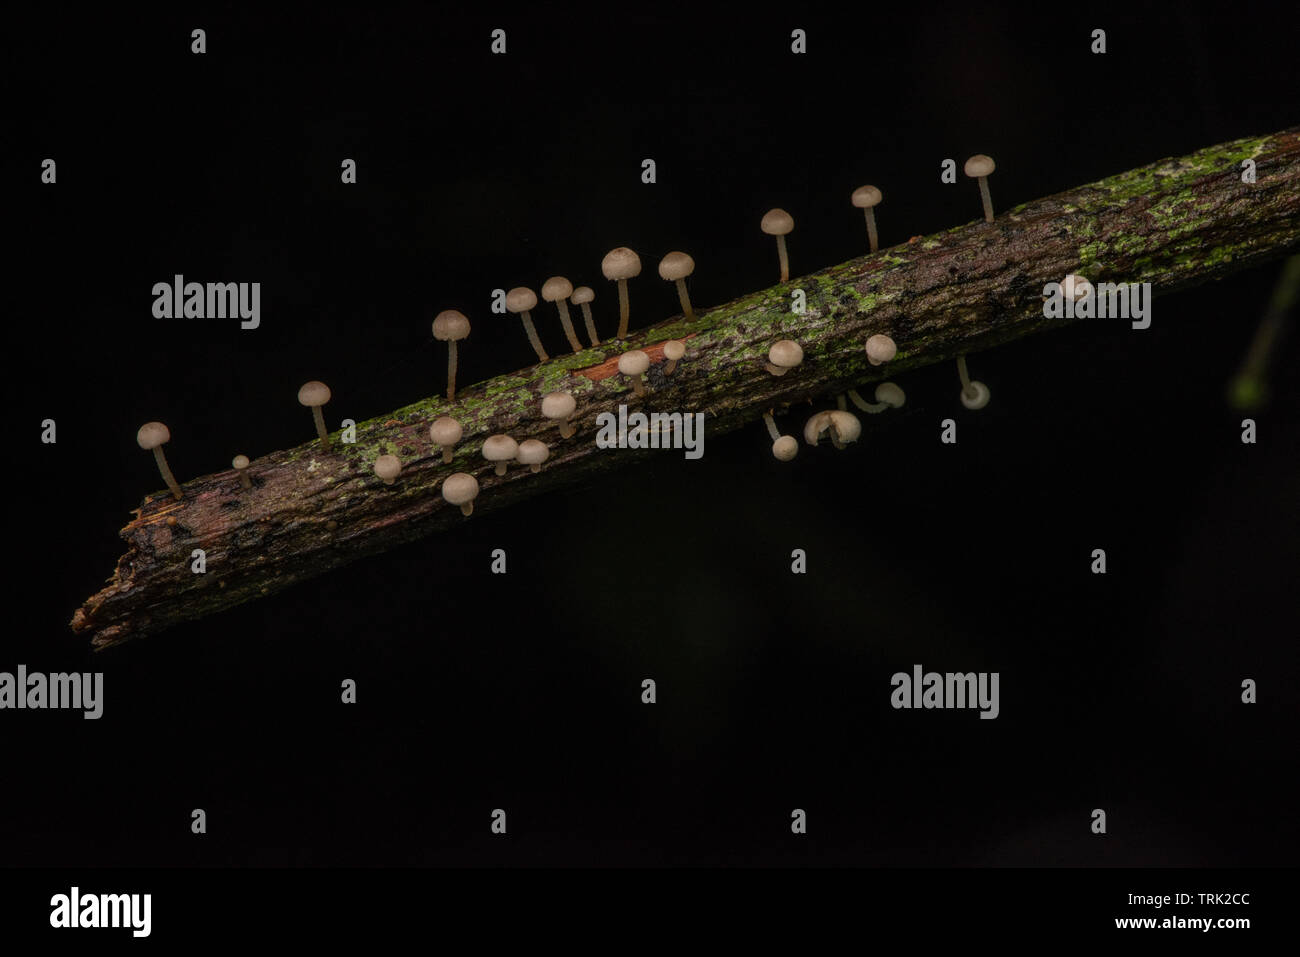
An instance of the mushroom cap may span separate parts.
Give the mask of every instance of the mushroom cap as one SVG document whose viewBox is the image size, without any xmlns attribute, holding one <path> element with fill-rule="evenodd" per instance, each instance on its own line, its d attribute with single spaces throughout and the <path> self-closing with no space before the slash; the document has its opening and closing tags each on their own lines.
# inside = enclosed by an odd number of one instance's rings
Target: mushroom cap
<svg viewBox="0 0 1300 957">
<path fill-rule="evenodd" d="M 648 354 L 641 350 L 631 350 L 620 355 L 618 362 L 619 373 L 630 376 L 640 375 L 647 371 L 650 365 L 650 360 Z"/>
<path fill-rule="evenodd" d="M 772 235 L 784 235 L 790 233 L 794 227 L 794 221 L 792 216 L 784 210 L 779 208 L 773 208 L 762 217 L 760 228 L 764 233 Z"/>
<path fill-rule="evenodd" d="M 853 206 L 860 208 L 873 208 L 882 201 L 882 193 L 877 187 L 870 185 L 865 185 L 856 189 L 852 194 L 851 199 Z"/>
<path fill-rule="evenodd" d="M 164 423 L 154 421 L 145 424 L 137 431 L 137 443 L 143 449 L 152 450 L 170 441 L 170 433 L 168 428 Z"/>
<path fill-rule="evenodd" d="M 642 267 L 638 255 L 628 247 L 617 247 L 606 254 L 602 261 L 601 270 L 606 279 L 611 280 L 629 279 L 639 275 Z"/>
<path fill-rule="evenodd" d="M 686 348 L 684 342 L 677 340 L 669 340 L 663 344 L 663 353 L 666 358 L 670 360 L 679 360 L 684 356 Z"/>
<path fill-rule="evenodd" d="M 575 288 L 570 298 L 576 304 L 589 303 L 594 300 L 595 296 L 594 290 L 586 285 Z"/>
<path fill-rule="evenodd" d="M 664 256 L 659 265 L 658 270 L 662 279 L 669 281 L 674 281 L 685 278 L 693 273 L 695 266 L 694 260 L 690 255 L 683 252 L 673 251 Z"/>
<path fill-rule="evenodd" d="M 549 419 L 566 419 L 575 411 L 576 402 L 573 396 L 566 392 L 552 392 L 543 397 L 541 407 L 542 415 Z"/>
<path fill-rule="evenodd" d="M 886 404 L 894 408 L 901 408 L 905 402 L 905 394 L 902 388 L 891 382 L 883 382 L 876 387 L 874 394 L 876 402 Z"/>
<path fill-rule="evenodd" d="M 555 276 L 546 280 L 541 291 L 541 296 L 544 301 L 552 302 L 570 297 L 574 293 L 574 288 L 571 282 L 562 276 Z"/>
<path fill-rule="evenodd" d="M 468 319 L 460 312 L 456 310 L 446 310 L 439 313 L 433 321 L 432 330 L 434 337 L 441 341 L 457 341 L 467 338 L 470 333 L 470 324 Z"/>
<path fill-rule="evenodd" d="M 972 391 L 976 394 L 972 397 L 968 397 L 963 389 L 960 394 L 962 405 L 969 410 L 976 410 L 984 408 L 989 402 L 991 395 L 990 391 L 985 384 L 977 380 L 972 380 L 970 384 Z"/>
<path fill-rule="evenodd" d="M 792 435 L 782 435 L 772 444 L 772 454 L 778 461 L 787 462 L 792 460 L 797 456 L 798 448 L 797 440 Z"/>
<path fill-rule="evenodd" d="M 1067 274 L 1061 283 L 1063 296 L 1078 301 L 1087 297 L 1092 291 L 1092 285 L 1085 277 L 1074 274 Z"/>
<path fill-rule="evenodd" d="M 330 401 L 331 395 L 330 389 L 322 382 L 313 380 L 304 384 L 298 391 L 298 401 L 305 407 L 317 407 L 322 406 Z"/>
<path fill-rule="evenodd" d="M 454 506 L 462 506 L 474 500 L 479 492 L 479 485 L 475 477 L 467 473 L 459 472 L 446 477 L 442 485 L 442 494 L 445 501 Z"/>
<path fill-rule="evenodd" d="M 811 445 L 817 445 L 820 434 L 830 426 L 830 414 L 827 410 L 815 414 L 807 421 L 804 431 L 804 437 L 806 442 Z"/>
<path fill-rule="evenodd" d="M 964 174 L 971 178 L 991 175 L 994 171 L 995 164 L 992 158 L 984 154 L 977 154 L 965 160 L 964 169 Z"/>
<path fill-rule="evenodd" d="M 870 362 L 876 365 L 892 360 L 897 352 L 896 344 L 892 338 L 883 334 L 875 334 L 866 339 L 865 350 Z"/>
<path fill-rule="evenodd" d="M 519 444 L 516 457 L 518 462 L 525 465 L 542 464 L 549 456 L 549 447 L 543 442 L 536 439 L 529 439 Z"/>
<path fill-rule="evenodd" d="M 430 427 L 430 440 L 440 446 L 454 445 L 462 438 L 463 430 L 461 425 L 455 418 L 444 416 L 435 420 Z"/>
<path fill-rule="evenodd" d="M 496 462 L 513 460 L 516 456 L 518 451 L 518 444 L 513 438 L 504 434 L 497 434 L 488 437 L 483 443 L 482 452 L 483 456 L 487 461 Z"/>
<path fill-rule="evenodd" d="M 401 461 L 396 455 L 386 454 L 378 457 L 375 461 L 373 467 L 375 474 L 380 478 L 386 481 L 394 479 L 401 473 Z"/>
<path fill-rule="evenodd" d="M 769 361 L 774 365 L 780 368 L 790 369 L 797 366 L 802 362 L 804 353 L 800 345 L 792 340 L 779 340 L 770 347 L 768 355 Z"/>
<path fill-rule="evenodd" d="M 830 427 L 841 444 L 845 444 L 856 441 L 861 436 L 861 424 L 859 419 L 852 413 L 840 410 L 833 410 L 829 412 L 830 422 Z"/>
<path fill-rule="evenodd" d="M 250 461 L 248 457 L 241 454 L 234 457 L 232 461 L 232 467 L 237 470 L 241 470 L 245 469 L 250 465 Z"/>
<path fill-rule="evenodd" d="M 527 287 L 514 287 L 506 293 L 505 302 L 506 309 L 512 313 L 519 313 L 531 310 L 536 307 L 538 301 L 535 293 Z"/>
</svg>

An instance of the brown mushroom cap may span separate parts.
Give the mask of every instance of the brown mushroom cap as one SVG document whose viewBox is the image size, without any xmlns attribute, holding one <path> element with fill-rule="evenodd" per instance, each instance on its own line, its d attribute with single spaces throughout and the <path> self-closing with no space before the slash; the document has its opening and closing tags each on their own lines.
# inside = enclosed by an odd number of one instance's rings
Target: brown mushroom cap
<svg viewBox="0 0 1300 957">
<path fill-rule="evenodd" d="M 462 506 L 473 501 L 479 493 L 479 485 L 474 476 L 466 473 L 454 473 L 446 478 L 442 485 L 442 495 L 449 504 L 457 506 Z"/>
<path fill-rule="evenodd" d="M 802 362 L 804 353 L 800 345 L 792 340 L 779 340 L 770 347 L 768 357 L 770 362 L 777 367 L 788 369 L 797 366 Z"/>
<path fill-rule="evenodd" d="M 518 450 L 518 444 L 513 438 L 504 434 L 497 434 L 488 437 L 483 443 L 482 452 L 483 456 L 487 461 L 495 463 L 512 460 L 516 457 Z"/>
<path fill-rule="evenodd" d="M 628 247 L 617 247 L 606 254 L 602 261 L 601 267 L 602 273 L 607 280 L 624 280 L 638 276 L 641 271 L 641 262 L 637 254 Z"/>
<path fill-rule="evenodd" d="M 857 441 L 861 434 L 861 424 L 859 419 L 851 413 L 843 410 L 833 410 L 828 413 L 831 428 L 838 441 L 843 444 Z"/>
<path fill-rule="evenodd" d="M 618 362 L 619 372 L 625 375 L 633 376 L 645 373 L 651 364 L 648 354 L 641 350 L 632 350 L 620 355 Z"/>
<path fill-rule="evenodd" d="M 663 344 L 663 353 L 666 358 L 670 360 L 679 360 L 685 355 L 685 344 L 679 340 L 669 340 Z"/>
<path fill-rule="evenodd" d="M 330 389 L 323 382 L 311 381 L 304 384 L 298 392 L 298 401 L 305 407 L 319 407 L 329 402 L 331 397 Z"/>
<path fill-rule="evenodd" d="M 683 252 L 673 251 L 664 256 L 659 265 L 658 269 L 660 277 L 667 281 L 674 281 L 685 278 L 691 275 L 695 267 L 694 259 L 689 255 Z"/>
<path fill-rule="evenodd" d="M 389 483 L 401 473 L 401 461 L 396 455 L 386 454 L 378 457 L 374 462 L 373 469 L 376 475 L 382 480 Z"/>
<path fill-rule="evenodd" d="M 558 276 L 547 279 L 542 288 L 541 295 L 543 300 L 550 302 L 568 298 L 573 294 L 574 288 L 571 282 L 563 277 Z"/>
<path fill-rule="evenodd" d="M 248 468 L 250 461 L 248 457 L 242 454 L 234 457 L 232 461 L 232 467 L 237 470 L 242 470 Z"/>
<path fill-rule="evenodd" d="M 798 446 L 797 441 L 794 436 L 788 435 L 783 435 L 774 441 L 772 448 L 773 455 L 777 460 L 785 462 L 791 461 L 797 456 L 798 450 Z"/>
<path fill-rule="evenodd" d="M 544 462 L 549 456 L 549 447 L 543 442 L 536 439 L 528 439 L 518 445 L 516 458 L 519 463 L 525 465 L 538 465 Z"/>
<path fill-rule="evenodd" d="M 519 313 L 532 310 L 537 306 L 538 299 L 535 293 L 527 287 L 515 287 L 508 291 L 505 298 L 505 305 L 507 310 L 512 313 Z"/>
<path fill-rule="evenodd" d="M 595 297 L 594 291 L 591 287 L 583 286 L 575 288 L 570 298 L 572 302 L 579 305 L 592 302 Z"/>
<path fill-rule="evenodd" d="M 994 171 L 995 165 L 993 158 L 983 154 L 977 154 L 967 159 L 964 165 L 964 174 L 972 178 L 991 175 Z"/>
<path fill-rule="evenodd" d="M 878 365 L 891 360 L 896 356 L 897 350 L 896 344 L 892 338 L 883 334 L 875 334 L 868 338 L 865 345 L 865 350 L 871 364 Z"/>
<path fill-rule="evenodd" d="M 853 206 L 860 208 L 871 208 L 879 204 L 882 200 L 882 195 L 879 189 L 871 185 L 865 185 L 856 189 L 852 194 L 851 198 Z"/>
<path fill-rule="evenodd" d="M 571 394 L 564 392 L 552 392 L 543 397 L 541 407 L 542 415 L 549 419 L 564 419 L 572 415 L 576 407 L 576 401 Z"/>
<path fill-rule="evenodd" d="M 142 449 L 152 450 L 170 441 L 170 433 L 168 427 L 160 422 L 150 422 L 140 427 L 137 433 L 137 442 Z"/>
<path fill-rule="evenodd" d="M 770 235 L 784 235 L 790 233 L 794 227 L 794 221 L 792 216 L 784 210 L 779 208 L 772 208 L 762 218 L 760 227 L 763 232 Z"/>
<path fill-rule="evenodd" d="M 444 416 L 435 420 L 430 427 L 430 440 L 440 446 L 454 445 L 462 439 L 463 431 L 462 426 L 456 419 Z"/>
<path fill-rule="evenodd" d="M 456 310 L 446 310 L 439 313 L 433 321 L 432 330 L 434 337 L 441 341 L 458 341 L 466 338 L 470 333 L 470 324 L 468 319 L 460 312 Z"/>
</svg>

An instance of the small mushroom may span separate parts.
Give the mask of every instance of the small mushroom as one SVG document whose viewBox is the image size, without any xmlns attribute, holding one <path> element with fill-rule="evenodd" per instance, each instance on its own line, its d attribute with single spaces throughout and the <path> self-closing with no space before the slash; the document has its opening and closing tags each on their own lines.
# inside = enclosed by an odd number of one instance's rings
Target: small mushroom
<svg viewBox="0 0 1300 957">
<path fill-rule="evenodd" d="M 870 185 L 864 185 L 854 191 L 851 198 L 852 204 L 856 207 L 863 209 L 867 226 L 870 250 L 873 254 L 878 251 L 878 237 L 874 209 L 882 200 L 882 194 L 877 187 Z"/>
<path fill-rule="evenodd" d="M 626 247 L 617 247 L 605 255 L 601 266 L 602 272 L 606 279 L 618 282 L 620 317 L 616 338 L 623 339 L 627 336 L 630 308 L 626 281 L 639 275 L 642 267 L 638 255 L 632 250 Z"/>
<path fill-rule="evenodd" d="M 600 343 L 593 320 L 590 304 L 594 299 L 594 290 L 586 286 L 581 286 L 576 288 L 570 298 L 573 303 L 580 306 L 583 314 L 586 330 L 592 346 L 596 346 Z"/>
<path fill-rule="evenodd" d="M 782 435 L 776 425 L 770 409 L 763 417 L 766 426 L 773 441 L 772 454 L 778 461 L 787 462 L 792 460 L 796 457 L 798 450 L 797 440 L 792 436 Z"/>
<path fill-rule="evenodd" d="M 447 395 L 448 401 L 453 401 L 455 397 L 457 362 L 457 342 L 468 337 L 470 330 L 469 320 L 457 310 L 445 310 L 437 315 L 433 321 L 432 330 L 435 339 L 448 342 L 448 378 Z"/>
<path fill-rule="evenodd" d="M 675 283 L 685 319 L 693 321 L 695 317 L 686 287 L 685 279 L 693 273 L 695 266 L 693 258 L 686 253 L 674 251 L 667 254 L 661 261 L 658 268 L 661 278 Z"/>
<path fill-rule="evenodd" d="M 887 335 L 881 334 L 875 334 L 867 339 L 865 349 L 870 365 L 880 365 L 893 359 L 898 351 L 893 339 Z"/>
<path fill-rule="evenodd" d="M 905 402 L 905 393 L 900 387 L 891 382 L 884 382 L 877 386 L 874 394 L 876 403 L 867 402 L 856 390 L 850 389 L 847 394 L 856 407 L 865 412 L 876 414 L 891 408 L 901 408 Z"/>
<path fill-rule="evenodd" d="M 810 445 L 816 446 L 822 433 L 829 431 L 834 447 L 841 450 L 849 443 L 857 440 L 861 433 L 861 423 L 852 413 L 836 409 L 815 414 L 806 423 L 804 433 L 805 441 Z"/>
<path fill-rule="evenodd" d="M 803 350 L 799 344 L 791 340 L 778 340 L 769 348 L 768 360 L 764 362 L 764 366 L 773 376 L 783 376 L 791 369 L 796 367 L 803 361 Z"/>
<path fill-rule="evenodd" d="M 514 287 L 506 293 L 505 305 L 508 312 L 521 315 L 524 327 L 530 343 L 541 361 L 547 361 L 549 357 L 543 348 L 531 318 L 530 311 L 537 306 L 537 296 L 532 290 L 526 287 Z"/>
<path fill-rule="evenodd" d="M 462 425 L 454 418 L 444 416 L 435 420 L 430 427 L 430 438 L 433 443 L 441 448 L 443 462 L 448 465 L 452 460 L 455 445 L 459 442 L 463 434 Z"/>
<path fill-rule="evenodd" d="M 993 222 L 994 218 L 987 178 L 995 170 L 995 164 L 992 158 L 983 154 L 978 154 L 967 159 L 964 165 L 964 174 L 970 177 L 978 179 L 986 222 Z"/>
<path fill-rule="evenodd" d="M 515 459 L 518 451 L 518 445 L 514 439 L 504 434 L 497 434 L 488 437 L 484 442 L 482 448 L 482 454 L 485 460 L 495 465 L 495 475 L 504 476 L 509 462 Z"/>
<path fill-rule="evenodd" d="M 683 357 L 685 353 L 685 346 L 683 342 L 679 340 L 669 340 L 663 344 L 663 354 L 668 361 L 664 369 L 664 375 L 672 375 L 676 368 L 678 363 Z"/>
<path fill-rule="evenodd" d="M 643 381 L 643 374 L 648 370 L 650 363 L 649 355 L 641 350 L 631 350 L 619 356 L 618 365 L 619 372 L 629 378 L 637 396 L 644 396 L 645 392 Z"/>
<path fill-rule="evenodd" d="M 452 505 L 460 507 L 463 515 L 467 517 L 473 513 L 473 503 L 479 492 L 479 485 L 475 477 L 469 474 L 459 472 L 448 476 L 442 485 L 442 494 L 445 501 Z"/>
<path fill-rule="evenodd" d="M 571 424 L 570 419 L 576 407 L 576 402 L 571 394 L 564 392 L 552 392 L 543 397 L 541 407 L 542 414 L 545 418 L 558 421 L 560 433 L 563 438 L 570 438 L 576 433 L 576 428 Z"/>
<path fill-rule="evenodd" d="M 969 378 L 966 360 L 965 356 L 959 356 L 956 361 L 960 380 L 962 385 L 961 400 L 963 406 L 969 410 L 976 410 L 984 408 L 988 403 L 991 396 L 990 391 L 984 383 Z"/>
<path fill-rule="evenodd" d="M 396 455 L 386 454 L 378 457 L 375 461 L 373 467 L 375 474 L 387 485 L 393 485 L 401 471 L 401 461 Z"/>
<path fill-rule="evenodd" d="M 532 472 L 539 472 L 542 464 L 549 458 L 549 447 L 543 442 L 536 439 L 528 439 L 519 444 L 516 459 L 520 464 L 529 466 Z"/>
<path fill-rule="evenodd" d="M 166 425 L 160 422 L 150 422 L 140 427 L 137 433 L 137 442 L 142 449 L 152 450 L 162 478 L 175 498 L 179 501 L 183 497 L 181 489 L 169 467 L 161 446 L 170 441 L 170 432 Z"/>
<path fill-rule="evenodd" d="M 543 300 L 556 303 L 566 338 L 575 353 L 582 351 L 582 345 L 575 332 L 568 309 L 567 300 L 574 292 L 574 288 L 571 282 L 562 276 L 555 276 L 547 280 L 543 285 L 541 293 Z"/>
<path fill-rule="evenodd" d="M 1067 274 L 1061 283 L 1062 293 L 1065 298 L 1078 302 L 1093 294 L 1092 284 L 1084 277 L 1076 274 Z"/>
<path fill-rule="evenodd" d="M 763 216 L 760 225 L 761 230 L 765 233 L 776 237 L 780 268 L 780 282 L 785 282 L 789 280 L 789 268 L 788 255 L 785 237 L 794 229 L 794 221 L 791 215 L 783 209 L 773 208 Z"/>
<path fill-rule="evenodd" d="M 241 454 L 235 456 L 232 461 L 232 466 L 239 474 L 241 487 L 247 490 L 252 488 L 252 484 L 250 479 L 245 470 L 250 466 L 250 459 L 246 456 Z"/>
<path fill-rule="evenodd" d="M 311 408 L 317 433 L 324 448 L 328 449 L 330 445 L 321 410 L 322 406 L 330 401 L 331 393 L 328 387 L 322 382 L 313 380 L 304 384 L 298 392 L 298 401 L 304 406 Z"/>
</svg>

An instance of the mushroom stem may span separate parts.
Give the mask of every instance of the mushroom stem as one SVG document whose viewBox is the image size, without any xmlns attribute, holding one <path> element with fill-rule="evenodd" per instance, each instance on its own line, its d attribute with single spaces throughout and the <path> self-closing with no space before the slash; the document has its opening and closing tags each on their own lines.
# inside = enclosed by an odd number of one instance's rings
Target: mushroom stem
<svg viewBox="0 0 1300 957">
<path fill-rule="evenodd" d="M 789 280 L 789 264 L 785 235 L 779 234 L 776 237 L 780 268 L 780 282 L 786 282 Z"/>
<path fill-rule="evenodd" d="M 960 380 L 962 385 L 962 393 L 968 398 L 974 398 L 977 392 L 972 386 L 967 367 L 966 358 L 964 355 L 958 357 L 956 361 Z"/>
<path fill-rule="evenodd" d="M 473 509 L 473 502 L 472 500 L 460 506 L 461 510 L 463 516 L 468 517 L 472 515 Z"/>
<path fill-rule="evenodd" d="M 529 311 L 526 310 L 521 312 L 522 321 L 530 343 L 538 356 L 540 361 L 548 361 L 549 357 L 543 348 L 532 320 Z"/>
<path fill-rule="evenodd" d="M 619 298 L 620 320 L 617 332 L 616 338 L 621 339 L 625 338 L 628 332 L 629 314 L 630 313 L 627 283 L 625 279 L 619 279 L 617 283 Z"/>
<path fill-rule="evenodd" d="M 764 360 L 764 367 L 769 373 L 775 376 L 784 376 L 790 369 L 777 366 L 768 360 Z"/>
<path fill-rule="evenodd" d="M 664 368 L 664 372 L 665 376 L 669 376 L 673 374 L 677 366 L 679 360 L 675 359 L 669 359 Z"/>
<path fill-rule="evenodd" d="M 571 438 L 576 432 L 576 428 L 568 418 L 559 423 L 559 430 L 562 437 L 566 439 Z"/>
<path fill-rule="evenodd" d="M 849 398 L 857 408 L 863 411 L 874 414 L 885 411 L 891 407 L 885 402 L 876 403 L 872 403 L 865 400 L 856 390 L 850 389 L 847 394 Z"/>
<path fill-rule="evenodd" d="M 870 251 L 874 253 L 878 251 L 878 236 L 876 223 L 873 208 L 867 206 L 864 211 L 868 234 L 870 247 Z"/>
<path fill-rule="evenodd" d="M 631 382 L 636 395 L 640 397 L 644 396 L 646 391 L 642 382 L 642 376 L 638 374 L 639 375 L 630 376 Z"/>
<path fill-rule="evenodd" d="M 453 448 L 447 444 L 442 447 L 442 459 L 444 464 L 451 464 L 453 457 Z"/>
<path fill-rule="evenodd" d="M 847 411 L 847 405 L 845 395 L 841 393 L 836 396 L 836 400 L 837 408 L 841 411 Z"/>
<path fill-rule="evenodd" d="M 687 320 L 692 321 L 696 318 L 688 294 L 684 278 L 678 278 L 675 283 L 678 293 L 679 299 L 684 311 L 684 315 Z"/>
<path fill-rule="evenodd" d="M 457 344 L 455 340 L 448 340 L 449 351 L 448 356 L 448 382 L 447 397 L 449 402 L 454 400 L 456 388 L 457 356 Z"/>
<path fill-rule="evenodd" d="M 241 473 L 239 477 L 240 479 L 241 487 L 246 490 L 250 490 L 252 487 L 251 479 L 245 474 Z"/>
<path fill-rule="evenodd" d="M 161 446 L 155 446 L 153 450 L 158 467 L 162 477 L 175 498 L 179 501 L 183 497 L 182 492 L 168 465 L 163 451 Z"/>
<path fill-rule="evenodd" d="M 994 219 L 990 192 L 987 180 L 987 176 L 979 176 L 978 179 L 986 222 L 992 223 Z"/>
<path fill-rule="evenodd" d="M 499 476 L 505 476 L 507 469 L 507 462 L 501 461 L 495 465 L 495 474 Z"/>
<path fill-rule="evenodd" d="M 781 434 L 775 423 L 770 409 L 767 413 L 764 413 L 763 418 L 771 438 L 775 442 L 781 438 Z"/>
<path fill-rule="evenodd" d="M 558 299 L 557 305 L 565 334 L 575 354 L 581 352 L 583 348 L 581 342 L 575 332 L 571 319 L 566 300 Z"/>
<path fill-rule="evenodd" d="M 313 417 L 317 432 L 323 447 L 328 449 L 330 444 L 322 413 L 320 406 L 312 406 Z"/>
<path fill-rule="evenodd" d="M 581 306 L 587 333 L 592 346 L 598 346 L 600 343 L 593 320 L 590 304 L 584 301 Z"/>
</svg>

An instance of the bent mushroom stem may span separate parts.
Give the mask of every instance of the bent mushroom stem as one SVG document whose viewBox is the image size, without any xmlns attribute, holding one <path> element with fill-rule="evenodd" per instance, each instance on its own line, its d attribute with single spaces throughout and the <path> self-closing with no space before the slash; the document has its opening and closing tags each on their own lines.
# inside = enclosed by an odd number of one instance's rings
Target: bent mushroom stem
<svg viewBox="0 0 1300 957">
<path fill-rule="evenodd" d="M 573 325 L 571 319 L 567 303 L 564 299 L 559 299 L 557 303 L 558 308 L 564 332 L 568 341 L 572 348 L 574 353 L 582 352 L 583 347 L 580 340 L 577 336 Z"/>
<path fill-rule="evenodd" d="M 977 390 L 972 386 L 967 367 L 966 358 L 964 355 L 958 357 L 956 361 L 963 394 L 969 399 L 974 399 L 977 394 Z"/>
<path fill-rule="evenodd" d="M 775 442 L 781 438 L 781 434 L 775 423 L 771 410 L 763 414 L 763 418 L 771 438 Z"/>
<path fill-rule="evenodd" d="M 583 302 L 580 306 L 583 314 L 586 330 L 592 346 L 598 346 L 600 343 L 595 326 L 589 302 Z"/>
<path fill-rule="evenodd" d="M 545 351 L 542 345 L 531 317 L 530 312 L 526 310 L 521 313 L 522 321 L 530 343 L 538 356 L 540 361 L 548 361 L 549 357 Z"/>
<path fill-rule="evenodd" d="M 884 402 L 872 403 L 865 400 L 856 390 L 850 389 L 847 393 L 848 397 L 859 410 L 874 414 L 885 411 L 890 408 L 889 404 Z"/>
</svg>

